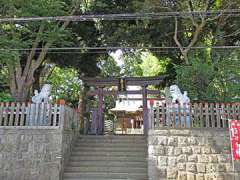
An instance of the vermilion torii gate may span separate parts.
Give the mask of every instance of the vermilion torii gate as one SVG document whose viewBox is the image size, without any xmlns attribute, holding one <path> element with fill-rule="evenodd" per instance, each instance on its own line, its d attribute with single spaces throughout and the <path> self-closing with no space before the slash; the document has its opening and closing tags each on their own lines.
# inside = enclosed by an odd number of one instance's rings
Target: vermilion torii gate
<svg viewBox="0 0 240 180">
<path fill-rule="evenodd" d="M 132 77 L 110 78 L 83 78 L 84 85 L 88 86 L 92 86 L 96 87 L 96 90 L 89 91 L 86 95 L 93 96 L 97 95 L 98 97 L 98 102 L 97 123 L 97 134 L 103 134 L 104 130 L 104 117 L 103 112 L 104 96 L 109 95 L 117 95 L 124 92 L 126 94 L 142 94 L 143 110 L 144 135 L 145 134 L 147 134 L 148 126 L 148 104 L 147 106 L 148 95 L 160 95 L 160 91 L 158 90 L 149 90 L 146 88 L 150 85 L 159 85 L 164 82 L 165 78 L 165 76 L 160 76 L 156 77 Z M 127 91 L 126 88 L 128 86 L 141 86 L 143 90 L 135 90 Z M 110 87 L 112 86 L 117 86 L 119 90 L 115 91 L 104 90 L 105 87 Z"/>
</svg>

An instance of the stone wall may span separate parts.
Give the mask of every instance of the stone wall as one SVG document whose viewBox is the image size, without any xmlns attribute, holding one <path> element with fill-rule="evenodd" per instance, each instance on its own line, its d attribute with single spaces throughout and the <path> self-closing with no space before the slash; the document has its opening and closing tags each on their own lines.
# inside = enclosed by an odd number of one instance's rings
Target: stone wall
<svg viewBox="0 0 240 180">
<path fill-rule="evenodd" d="M 230 152 L 230 142 L 228 132 L 221 130 L 207 129 L 209 130 L 188 130 L 165 129 L 161 130 L 149 130 L 148 145 L 149 164 L 148 168 L 149 174 L 149 180 L 165 180 L 169 179 L 174 180 L 235 180 L 240 178 L 237 173 L 234 173 L 233 170 Z M 235 163 L 235 172 L 239 171 L 239 165 Z"/>
<path fill-rule="evenodd" d="M 62 156 L 61 166 L 60 179 L 62 179 L 64 167 L 67 162 L 68 162 L 71 155 L 73 145 L 79 134 L 79 130 L 77 129 L 73 130 L 64 130 L 62 133 L 62 154 L 61 158 Z"/>
<path fill-rule="evenodd" d="M 61 179 L 64 164 L 68 159 L 68 157 L 71 151 L 71 145 L 74 138 L 77 134 L 76 132 L 70 130 L 66 131 L 56 127 L 0 127 L 0 179 L 3 180 L 57 180 Z"/>
</svg>

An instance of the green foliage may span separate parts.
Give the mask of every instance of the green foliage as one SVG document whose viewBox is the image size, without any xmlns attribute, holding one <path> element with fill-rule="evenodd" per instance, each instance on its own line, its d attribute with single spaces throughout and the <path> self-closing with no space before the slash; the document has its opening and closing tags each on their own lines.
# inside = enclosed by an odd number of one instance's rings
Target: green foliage
<svg viewBox="0 0 240 180">
<path fill-rule="evenodd" d="M 108 56 L 109 57 L 103 58 L 105 59 L 100 59 L 98 64 L 101 70 L 101 76 L 106 77 L 116 77 L 120 76 L 120 70 L 121 70 L 119 66 L 118 66 L 116 62 L 113 58 Z"/>
<path fill-rule="evenodd" d="M 0 90 L 3 91 L 7 89 L 9 80 L 8 77 L 8 68 L 7 70 L 6 66 L 2 65 L 0 65 Z"/>
<path fill-rule="evenodd" d="M 158 75 L 166 73 L 166 70 L 167 66 L 170 62 L 171 61 L 167 58 L 163 59 L 159 59 L 155 56 L 153 54 L 146 52 L 148 53 L 143 53 L 142 57 L 143 61 L 141 65 L 140 64 L 143 74 L 141 75 L 146 76 L 158 76 Z"/>
<path fill-rule="evenodd" d="M 31 21 L 23 23 L 13 23 L 11 22 L 1 23 L 0 28 L 0 48 L 5 49 L 15 49 L 32 48 L 32 45 L 38 40 L 42 46 L 47 43 L 51 41 L 52 46 L 67 45 L 69 44 L 69 39 L 71 35 L 69 31 L 64 29 L 60 27 L 58 22 L 43 21 Z M 67 15 L 70 8 L 64 1 L 60 0 L 43 0 L 39 1 L 31 0 L 24 0 L 12 1 L 2 0 L 0 3 L 0 13 L 1 17 L 28 17 L 51 16 L 58 16 Z M 8 50 L 0 52 L 0 62 L 4 62 L 6 63 L 20 61 L 23 67 L 26 60 L 26 52 L 22 51 L 11 51 Z M 42 32 L 38 30 L 42 28 Z"/>
<path fill-rule="evenodd" d="M 10 93 L 0 92 L 0 102 L 13 102 L 14 100 L 11 95 Z"/>
<path fill-rule="evenodd" d="M 240 70 L 239 61 L 239 54 L 235 52 L 231 52 L 229 57 L 214 57 L 214 62 L 208 62 L 198 59 L 191 59 L 192 64 L 188 66 L 176 66 L 177 77 L 176 82 L 182 90 L 187 90 L 191 100 L 217 101 L 225 102 L 228 101 L 240 101 L 240 88 L 239 84 L 240 77 L 239 68 Z"/>
<path fill-rule="evenodd" d="M 124 54 L 124 62 L 123 69 L 122 73 L 126 76 L 132 77 L 141 76 L 142 76 L 142 71 L 141 64 L 143 60 L 142 60 L 141 56 L 142 52 L 140 51 L 136 51 L 134 52 L 128 52 Z"/>
<path fill-rule="evenodd" d="M 49 54 L 44 58 L 63 67 L 75 67 L 82 76 L 97 76 L 101 67 L 101 76 L 153 76 L 166 73 L 169 74 L 169 81 L 175 80 L 175 74 L 177 71 L 177 77 L 176 81 L 183 89 L 187 89 L 192 99 L 197 99 L 201 100 L 214 99 L 228 101 L 232 101 L 239 98 L 239 54 L 235 52 L 214 53 L 210 47 L 208 50 L 193 50 L 189 52 L 190 66 L 184 65 L 179 51 L 173 49 L 168 51 L 166 50 L 159 52 L 149 52 L 148 56 L 142 57 L 142 52 L 133 52 L 129 50 L 124 53 L 124 67 L 118 67 L 115 61 L 105 54 L 98 54 L 93 51 L 84 50 L 66 54 Z M 14 67 L 19 66 L 24 69 L 29 52 L 23 51 L 10 51 L 9 49 L 33 48 L 32 47 L 37 38 L 40 38 L 38 47 L 44 47 L 45 43 L 52 42 L 50 47 L 77 46 L 75 47 L 114 46 L 129 46 L 138 47 L 144 51 L 141 47 L 158 47 L 177 46 L 173 39 L 175 25 L 174 18 L 165 18 L 156 20 L 105 21 L 83 22 L 72 22 L 67 29 L 60 28 L 62 23 L 51 21 L 46 21 L 18 23 L 0 23 L 0 49 L 8 49 L 4 51 L 0 51 L 0 62 L 5 64 L 9 67 Z M 148 13 L 153 12 L 188 11 L 188 1 L 184 0 L 180 1 L 172 0 L 161 1 L 157 0 L 124 0 L 120 1 L 98 0 L 83 1 L 76 15 L 87 14 L 136 13 L 143 12 Z M 0 0 L 0 17 L 26 17 L 55 16 L 68 15 L 72 6 L 72 0 Z M 239 30 L 240 26 L 240 19 L 237 17 L 228 17 L 224 16 L 214 21 L 209 21 L 202 31 L 197 40 L 196 45 L 206 46 L 221 45 L 238 45 L 240 36 Z M 54 86 L 55 98 L 65 98 L 72 102 L 77 97 L 76 92 L 81 87 L 76 87 L 69 80 L 79 76 L 79 74 L 69 69 L 55 69 L 49 80 Z M 178 37 L 183 46 L 187 46 L 191 40 L 195 28 L 190 18 L 179 18 Z M 210 1 L 208 10 L 217 10 L 227 8 L 239 8 L 239 4 L 238 0 L 229 1 L 223 0 Z M 192 7 L 194 11 L 200 11 L 204 9 L 206 4 L 205 0 L 193 1 Z M 194 15 L 194 20 L 200 24 L 201 18 Z M 0 86 L 5 83 L 5 78 L 1 78 Z M 39 55 L 35 54 L 32 61 L 33 63 Z M 176 63 L 176 72 L 172 65 Z M 5 88 L 0 90 L 9 93 Z M 43 27 L 43 31 L 39 32 L 40 27 Z M 57 92 L 57 86 L 62 90 Z M 60 86 L 70 86 L 68 88 Z M 7 75 L 6 79 L 10 80 Z"/>
<path fill-rule="evenodd" d="M 46 83 L 48 83 L 52 85 L 52 96 L 54 101 L 61 99 L 63 99 L 69 104 L 76 106 L 79 100 L 79 96 L 82 90 L 82 84 L 81 80 L 79 80 L 78 76 L 79 76 L 77 71 L 71 68 L 64 68 L 66 69 L 55 67 L 52 72 L 52 73 L 48 79 L 47 79 Z"/>
<path fill-rule="evenodd" d="M 131 77 L 148 76 L 158 76 L 158 75 L 166 73 L 168 64 L 171 62 L 168 58 L 163 58 L 160 60 L 155 56 L 151 53 L 149 52 L 135 51 L 137 52 L 126 53 L 125 51 L 123 58 L 123 63 L 124 63 L 122 67 L 119 67 L 115 60 L 111 57 L 109 57 L 105 60 L 100 60 L 99 64 L 103 76 L 106 77 L 113 76 L 111 77 L 118 76 L 127 76 Z"/>
<path fill-rule="evenodd" d="M 204 63 L 201 62 L 197 59 L 191 61 L 193 65 L 185 66 L 176 66 L 176 70 L 177 76 L 176 82 L 179 86 L 181 90 L 182 89 L 187 90 L 189 95 L 191 99 L 195 99 L 204 100 L 209 99 L 207 98 L 213 99 L 211 90 L 211 82 L 213 81 L 214 77 L 214 70 L 213 66 L 210 65 L 212 64 Z"/>
<path fill-rule="evenodd" d="M 0 65 L 0 102 L 10 102 L 14 101 L 14 100 L 9 92 L 9 87 L 8 83 L 9 83 L 8 73 L 8 69 L 4 65 Z"/>
</svg>

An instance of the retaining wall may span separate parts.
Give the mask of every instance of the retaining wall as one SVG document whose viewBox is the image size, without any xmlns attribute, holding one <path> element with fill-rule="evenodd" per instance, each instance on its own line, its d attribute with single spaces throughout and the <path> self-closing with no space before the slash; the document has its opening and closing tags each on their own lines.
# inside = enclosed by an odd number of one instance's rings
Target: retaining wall
<svg viewBox="0 0 240 180">
<path fill-rule="evenodd" d="M 196 129 L 192 130 L 183 129 L 179 130 L 173 129 L 163 129 L 161 130 L 150 130 L 148 138 L 148 164 L 149 164 L 148 168 L 149 180 L 169 180 L 167 179 L 176 180 L 233 180 L 240 179 L 240 176 L 236 172 L 239 172 L 239 164 L 235 163 L 235 173 L 233 170 L 230 152 L 230 142 L 227 130 L 210 129 L 200 130 Z"/>
<path fill-rule="evenodd" d="M 58 127 L 4 127 L 0 127 L 0 179 L 3 180 L 57 180 L 61 179 L 64 163 L 66 163 L 69 157 L 71 150 L 71 145 L 78 134 L 75 130 L 64 130 Z"/>
</svg>

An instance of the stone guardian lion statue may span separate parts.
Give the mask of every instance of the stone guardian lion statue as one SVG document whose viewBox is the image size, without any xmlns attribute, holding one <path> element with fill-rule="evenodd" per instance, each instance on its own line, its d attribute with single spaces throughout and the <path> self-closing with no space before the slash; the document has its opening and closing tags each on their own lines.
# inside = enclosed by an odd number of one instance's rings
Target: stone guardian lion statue
<svg viewBox="0 0 240 180">
<path fill-rule="evenodd" d="M 32 102 L 37 104 L 38 103 L 43 103 L 41 102 L 48 103 L 51 91 L 51 86 L 50 84 L 47 84 L 43 85 L 43 86 L 40 92 L 37 91 L 39 90 L 35 90 L 34 93 L 35 94 L 32 98 Z"/>
</svg>

